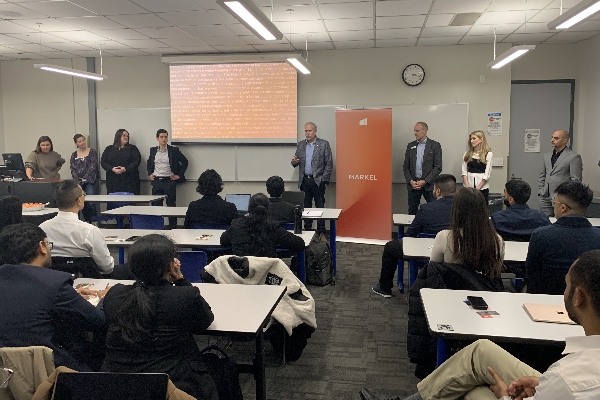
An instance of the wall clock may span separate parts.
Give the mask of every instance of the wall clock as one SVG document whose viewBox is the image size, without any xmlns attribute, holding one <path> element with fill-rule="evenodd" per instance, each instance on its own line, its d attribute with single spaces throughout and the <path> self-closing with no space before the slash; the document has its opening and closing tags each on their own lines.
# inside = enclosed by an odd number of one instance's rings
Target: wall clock
<svg viewBox="0 0 600 400">
<path fill-rule="evenodd" d="M 410 64 L 405 67 L 402 73 L 402 79 L 405 84 L 409 86 L 416 86 L 422 83 L 425 77 L 425 73 L 424 68 L 417 64 Z"/>
</svg>

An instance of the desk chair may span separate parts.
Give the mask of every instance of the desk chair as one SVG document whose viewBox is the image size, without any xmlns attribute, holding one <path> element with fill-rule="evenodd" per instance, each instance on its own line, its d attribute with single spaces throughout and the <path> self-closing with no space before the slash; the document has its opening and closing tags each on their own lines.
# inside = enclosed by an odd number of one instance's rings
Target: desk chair
<svg viewBox="0 0 600 400">
<path fill-rule="evenodd" d="M 100 273 L 97 265 L 91 257 L 65 257 L 53 256 L 51 269 L 66 272 L 71 274 L 78 278 L 86 278 L 103 279 L 104 277 Z"/>
<path fill-rule="evenodd" d="M 123 226 L 123 216 L 108 216 L 98 215 L 92 217 L 92 221 L 103 222 L 107 222 L 112 220 L 116 220 L 118 228 L 121 229 Z M 107 210 L 110 210 L 132 204 L 133 203 L 127 202 L 107 202 Z M 112 192 L 107 195 L 134 195 L 134 193 L 128 192 Z"/>
<path fill-rule="evenodd" d="M 180 268 L 182 273 L 186 279 L 193 283 L 202 283 L 202 278 L 200 274 L 204 269 L 207 264 L 208 257 L 205 251 L 179 251 L 177 256 L 181 264 Z"/>
<path fill-rule="evenodd" d="M 122 399 L 135 400 L 165 400 L 169 379 L 167 374 L 163 373 L 119 373 L 97 372 L 62 372 L 57 375 L 53 398 L 55 400 L 78 400 L 83 399 L 106 400 Z"/>
<path fill-rule="evenodd" d="M 130 214 L 130 223 L 131 229 L 141 229 L 160 230 L 164 230 L 164 217 L 155 215 L 135 214 Z"/>
<path fill-rule="evenodd" d="M 305 193 L 301 191 L 284 191 L 281 196 L 282 200 L 295 206 L 298 205 L 303 209 L 304 209 L 304 203 Z"/>
<path fill-rule="evenodd" d="M 419 268 L 426 263 L 426 261 L 416 260 L 410 260 L 409 265 L 409 289 L 414 282 L 417 276 Z M 398 260 L 398 276 L 397 280 L 400 293 L 404 293 L 403 277 L 404 273 L 404 260 L 400 259 L 402 260 Z M 436 234 L 421 233 L 416 236 L 419 238 L 435 238 Z"/>
</svg>

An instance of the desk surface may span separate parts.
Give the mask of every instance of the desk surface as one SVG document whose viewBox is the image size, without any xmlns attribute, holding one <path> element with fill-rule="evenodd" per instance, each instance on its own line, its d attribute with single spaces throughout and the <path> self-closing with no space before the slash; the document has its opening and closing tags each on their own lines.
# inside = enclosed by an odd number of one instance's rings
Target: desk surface
<svg viewBox="0 0 600 400">
<path fill-rule="evenodd" d="M 193 285 L 199 287 L 201 294 L 211 307 L 215 318 L 207 330 L 217 332 L 231 332 L 255 334 L 262 328 L 284 294 L 287 288 L 285 286 L 220 284 L 194 283 Z M 98 279 L 80 278 L 75 280 L 75 285 L 82 283 L 93 283 L 92 290 L 103 290 L 107 284 L 112 285 L 118 283 L 131 284 L 135 281 L 120 281 L 105 279 Z"/>
<path fill-rule="evenodd" d="M 396 225 L 404 226 L 409 225 L 411 224 L 415 216 L 414 215 L 404 214 L 393 214 L 393 224 Z"/>
<path fill-rule="evenodd" d="M 34 211 L 22 211 L 22 215 L 25 216 L 41 216 L 51 214 L 58 213 L 58 208 L 43 208 L 42 210 Z"/>
<path fill-rule="evenodd" d="M 421 238 L 405 237 L 402 239 L 404 255 L 404 259 L 428 259 L 431 254 L 431 249 L 435 239 L 431 238 Z M 506 261 L 525 262 L 529 243 L 525 242 L 505 241 L 505 253 L 504 260 Z"/>
<path fill-rule="evenodd" d="M 421 289 L 421 295 L 430 331 L 435 336 L 450 339 L 456 339 L 463 338 L 468 339 L 489 338 L 502 341 L 537 342 L 564 342 L 566 337 L 585 335 L 582 326 L 575 325 L 535 322 L 531 319 L 523 307 L 523 303 L 529 303 L 559 305 L 564 305 L 563 295 L 550 295 L 519 293 L 495 292 L 480 292 L 460 290 L 434 289 Z M 489 306 L 488 311 L 497 311 L 500 315 L 495 318 L 483 318 L 463 302 L 468 295 L 481 296 Z M 439 329 L 437 325 L 452 325 L 453 331 Z"/>
<path fill-rule="evenodd" d="M 166 195 L 86 195 L 86 201 L 91 202 L 121 202 L 140 203 L 144 203 L 159 200 L 166 198 Z"/>
<path fill-rule="evenodd" d="M 121 239 L 126 239 L 132 236 L 143 236 L 155 233 L 163 234 L 171 238 L 177 244 L 181 246 L 198 247 L 221 247 L 220 242 L 220 238 L 224 230 L 202 229 L 184 229 L 162 230 L 132 229 L 101 229 L 102 234 L 106 237 L 109 236 L 115 236 L 114 240 L 106 241 L 107 246 L 112 247 L 129 247 L 135 242 L 131 241 L 121 241 Z M 305 245 L 308 246 L 316 231 L 303 231 L 303 233 L 296 235 L 303 238 Z M 206 236 L 206 240 L 195 239 L 203 235 L 213 235 L 211 236 Z"/>
<path fill-rule="evenodd" d="M 308 217 L 304 216 L 301 218 L 306 219 L 312 219 L 316 220 L 320 219 L 331 220 L 335 220 L 339 219 L 339 217 L 342 211 L 342 209 L 330 208 L 305 208 L 304 211 L 321 211 L 323 212 L 322 216 L 316 217 Z"/>
</svg>

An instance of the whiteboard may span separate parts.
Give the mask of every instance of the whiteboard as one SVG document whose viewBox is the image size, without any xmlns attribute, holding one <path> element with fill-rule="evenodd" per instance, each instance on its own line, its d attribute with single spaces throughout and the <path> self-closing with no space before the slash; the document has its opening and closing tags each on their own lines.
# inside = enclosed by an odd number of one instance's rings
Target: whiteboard
<svg viewBox="0 0 600 400">
<path fill-rule="evenodd" d="M 468 121 L 469 105 L 465 103 L 432 105 L 386 105 L 372 108 L 391 108 L 393 125 L 393 183 L 405 182 L 402 169 L 406 147 L 409 142 L 414 140 L 413 129 L 416 122 L 423 121 L 429 125 L 428 137 L 441 143 L 443 151 L 443 173 L 453 173 L 460 181 L 462 157 L 466 149 L 468 133 Z M 192 144 L 179 144 L 180 148 L 189 161 L 189 166 L 185 176 L 189 180 L 196 180 L 205 169 L 212 168 L 221 174 L 224 181 L 266 181 L 270 176 L 279 175 L 287 182 L 298 180 L 297 168 L 293 168 L 290 163 L 297 145 L 260 145 Z M 146 166 L 150 147 L 157 146 L 156 131 L 161 128 L 171 131 L 170 108 L 154 108 L 150 109 L 98 109 L 98 148 L 101 155 L 105 147 L 112 144 L 117 129 L 124 128 L 130 133 L 130 142 L 138 147 L 142 156 L 140 171 L 140 179 L 147 179 Z M 351 109 L 360 107 L 340 105 L 329 105 L 325 106 L 298 106 L 298 140 L 304 139 L 304 124 L 309 121 L 317 124 L 317 136 L 330 142 L 333 154 L 334 166 L 331 181 L 335 181 L 336 140 L 335 113 L 337 109 Z M 105 179 L 104 170 L 101 179 Z"/>
</svg>

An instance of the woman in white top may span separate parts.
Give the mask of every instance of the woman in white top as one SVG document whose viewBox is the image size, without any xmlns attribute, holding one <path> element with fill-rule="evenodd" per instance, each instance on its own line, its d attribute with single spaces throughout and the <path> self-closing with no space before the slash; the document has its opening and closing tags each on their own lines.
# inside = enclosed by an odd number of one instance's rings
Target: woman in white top
<svg viewBox="0 0 600 400">
<path fill-rule="evenodd" d="M 487 206 L 481 193 L 473 188 L 460 188 L 454 197 L 449 230 L 441 230 L 436 236 L 429 261 L 460 264 L 473 269 L 488 277 L 493 278 L 499 277 L 502 269 L 504 253 L 504 242 L 494 229 L 488 214 Z"/>
<path fill-rule="evenodd" d="M 470 134 L 468 142 L 468 149 L 463 158 L 462 171 L 463 183 L 464 187 L 471 187 L 481 191 L 487 204 L 489 193 L 489 181 L 492 164 L 492 153 L 491 149 L 487 143 L 486 137 L 483 131 L 477 130 Z"/>
</svg>

